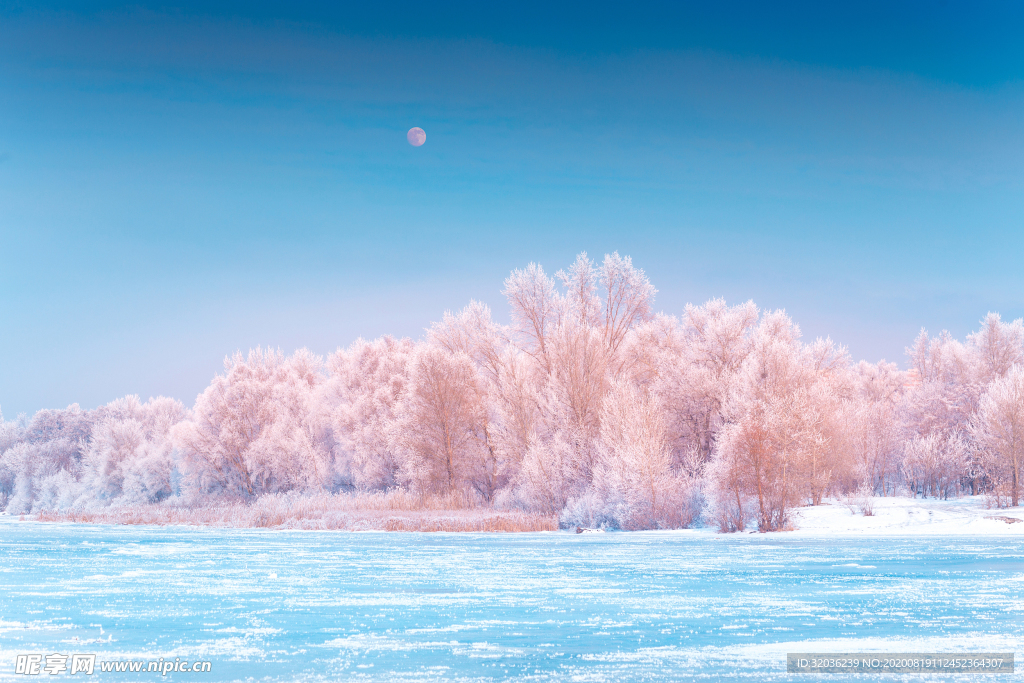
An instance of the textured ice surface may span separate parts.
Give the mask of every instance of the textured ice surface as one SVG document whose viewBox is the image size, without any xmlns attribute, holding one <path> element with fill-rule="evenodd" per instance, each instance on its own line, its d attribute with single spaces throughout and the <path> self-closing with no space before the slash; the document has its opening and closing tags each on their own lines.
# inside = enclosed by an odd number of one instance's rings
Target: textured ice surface
<svg viewBox="0 0 1024 683">
<path fill-rule="evenodd" d="M 716 535 L 702 532 L 483 534 L 352 533 L 41 524 L 0 518 L 0 680 L 88 680 L 87 676 L 15 676 L 15 654 L 95 652 L 101 658 L 212 660 L 212 674 L 170 674 L 163 680 L 351 680 L 384 681 L 477 680 L 582 681 L 684 680 L 807 681 L 837 677 L 785 674 L 785 652 L 916 651 L 1017 651 L 1024 640 L 1024 540 L 1020 537 L 813 537 L 794 535 Z M 96 674 L 91 680 L 155 680 L 158 674 Z M 1020 673 L 1009 676 L 955 676 L 955 680 L 1024 681 Z M 880 677 L 882 681 L 937 680 L 937 676 Z"/>
</svg>

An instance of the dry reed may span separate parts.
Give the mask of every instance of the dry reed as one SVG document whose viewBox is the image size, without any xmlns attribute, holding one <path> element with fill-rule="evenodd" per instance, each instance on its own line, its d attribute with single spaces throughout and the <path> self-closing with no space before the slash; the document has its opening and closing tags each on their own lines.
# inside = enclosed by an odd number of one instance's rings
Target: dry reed
<svg viewBox="0 0 1024 683">
<path fill-rule="evenodd" d="M 312 530 L 452 532 L 511 532 L 552 531 L 558 528 L 554 516 L 491 509 L 463 495 L 427 496 L 400 490 L 386 492 L 354 494 L 268 495 L 250 503 L 242 502 L 217 504 L 187 505 L 177 502 L 150 505 L 110 507 L 90 510 L 41 512 L 35 518 L 40 521 L 112 524 L 179 525 L 249 528 L 307 529 Z"/>
</svg>

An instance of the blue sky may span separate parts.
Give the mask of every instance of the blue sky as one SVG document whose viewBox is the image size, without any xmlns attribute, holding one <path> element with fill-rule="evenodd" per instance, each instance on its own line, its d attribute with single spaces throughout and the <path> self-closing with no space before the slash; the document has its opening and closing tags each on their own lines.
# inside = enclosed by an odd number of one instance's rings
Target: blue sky
<svg viewBox="0 0 1024 683">
<path fill-rule="evenodd" d="M 479 298 L 505 318 L 500 286 L 510 270 L 535 260 L 553 272 L 584 250 L 597 257 L 614 250 L 630 255 L 659 288 L 657 308 L 671 314 L 715 296 L 788 310 L 808 338 L 830 335 L 859 359 L 905 361 L 903 351 L 921 327 L 964 336 L 989 309 L 1015 319 L 1024 309 L 1024 4 L 947 1 L 909 3 L 590 3 L 585 11 L 560 3 L 342 4 L 209 3 L 152 5 L 104 3 L 0 3 L 0 407 L 6 417 L 76 402 L 89 408 L 126 394 L 175 396 L 190 404 L 233 350 L 259 345 L 326 353 L 361 336 L 418 335 L 444 312 Z M 426 129 L 427 144 L 414 149 L 404 139 L 412 125 Z"/>
</svg>

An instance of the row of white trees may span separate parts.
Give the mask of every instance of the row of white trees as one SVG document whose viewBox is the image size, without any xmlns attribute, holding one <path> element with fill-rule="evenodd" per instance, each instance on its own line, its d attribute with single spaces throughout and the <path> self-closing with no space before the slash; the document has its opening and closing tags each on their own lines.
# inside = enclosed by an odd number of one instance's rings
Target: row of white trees
<svg viewBox="0 0 1024 683">
<path fill-rule="evenodd" d="M 15 512 L 174 500 L 249 499 L 271 492 L 406 489 L 442 494 L 459 492 L 484 504 L 558 514 L 566 524 L 609 524 L 629 529 L 687 526 L 701 515 L 724 530 L 741 529 L 754 520 L 762 531 L 783 528 L 793 507 L 852 492 L 948 496 L 985 493 L 1001 504 L 1018 505 L 1024 456 L 1024 324 L 989 314 L 966 342 L 922 333 L 908 350 L 911 369 L 903 372 L 890 362 L 852 364 L 845 350 L 827 339 L 804 344 L 797 326 L 781 311 L 760 311 L 752 302 L 730 307 L 722 299 L 686 308 L 681 318 L 653 313 L 654 288 L 628 258 L 608 254 L 599 266 L 582 253 L 568 269 L 550 276 L 536 263 L 511 273 L 503 289 L 513 312 L 510 326 L 494 322 L 487 307 L 477 302 L 433 325 L 423 340 L 360 340 L 324 359 L 304 349 L 288 357 L 262 349 L 234 355 L 189 410 L 175 400 L 123 398 L 96 410 L 41 411 L 32 418 L 0 423 L 0 506 Z"/>
</svg>

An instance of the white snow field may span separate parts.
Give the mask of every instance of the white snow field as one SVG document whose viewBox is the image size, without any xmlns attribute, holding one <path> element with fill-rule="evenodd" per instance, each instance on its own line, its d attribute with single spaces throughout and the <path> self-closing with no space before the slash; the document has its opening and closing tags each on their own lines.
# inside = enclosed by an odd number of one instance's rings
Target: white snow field
<svg viewBox="0 0 1024 683">
<path fill-rule="evenodd" d="M 991 535 L 1012 535 L 1024 538 L 1024 508 L 1000 509 L 986 509 L 984 497 L 977 496 L 949 500 L 921 499 L 898 497 L 870 498 L 873 515 L 865 516 L 854 506 L 854 511 L 842 501 L 829 500 L 824 505 L 799 508 L 794 517 L 795 535 L 860 535 L 911 536 L 963 534 L 972 536 Z"/>
<path fill-rule="evenodd" d="M 1024 681 L 1019 662 L 1024 641 L 1024 539 L 1015 525 L 984 516 L 1021 516 L 1021 511 L 989 511 L 968 501 L 932 504 L 876 504 L 875 517 L 854 516 L 840 504 L 800 510 L 803 531 L 772 534 L 715 534 L 711 529 L 679 532 L 474 534 L 302 531 L 39 523 L 0 517 L 0 680 L 393 681 L 866 681 Z M 826 675 L 785 673 L 786 652 L 1015 652 L 1018 673 L 1003 675 Z M 210 673 L 107 673 L 16 675 L 17 654 L 95 653 L 98 660 L 209 660 Z M 935 526 L 925 538 L 906 531 L 912 526 Z M 829 533 L 840 521 L 851 528 Z"/>
</svg>

